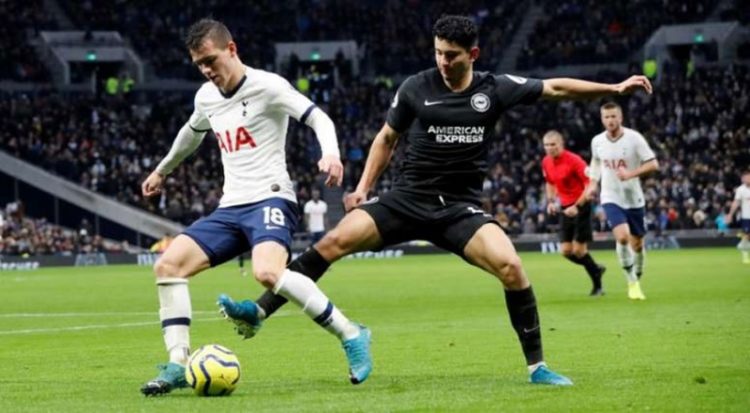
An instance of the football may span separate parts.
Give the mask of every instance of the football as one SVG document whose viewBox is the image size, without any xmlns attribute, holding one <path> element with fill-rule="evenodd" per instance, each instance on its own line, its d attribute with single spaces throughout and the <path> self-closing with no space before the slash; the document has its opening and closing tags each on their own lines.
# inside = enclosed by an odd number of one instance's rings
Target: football
<svg viewBox="0 0 750 413">
<path fill-rule="evenodd" d="M 209 344 L 201 347 L 191 355 L 188 361 L 186 372 L 186 380 L 198 396 L 226 396 L 231 394 L 235 389 L 240 378 L 241 372 L 239 360 L 235 354 L 227 348 L 216 344 Z"/>
</svg>

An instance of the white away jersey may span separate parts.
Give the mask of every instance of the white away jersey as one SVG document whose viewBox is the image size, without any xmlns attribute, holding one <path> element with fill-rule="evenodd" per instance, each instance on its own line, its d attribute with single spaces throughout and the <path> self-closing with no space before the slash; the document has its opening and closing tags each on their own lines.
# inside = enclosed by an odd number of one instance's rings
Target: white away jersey
<svg viewBox="0 0 750 413">
<path fill-rule="evenodd" d="M 325 215 L 327 212 L 327 204 L 321 200 L 316 201 L 310 200 L 304 205 L 304 212 L 308 217 L 308 230 L 311 232 L 321 232 L 325 230 Z"/>
<path fill-rule="evenodd" d="M 601 176 L 600 180 L 601 192 L 600 198 L 602 204 L 613 203 L 623 208 L 639 208 L 645 206 L 645 201 L 639 178 L 633 178 L 626 181 L 620 181 L 616 174 L 618 168 L 624 167 L 628 170 L 633 170 L 639 167 L 644 163 L 655 158 L 655 154 L 649 146 L 645 138 L 637 131 L 627 128 L 623 128 L 623 135 L 615 141 L 608 138 L 606 131 L 595 136 L 591 142 L 592 164 L 598 159 L 601 169 Z"/>
<path fill-rule="evenodd" d="M 750 187 L 743 184 L 736 188 L 735 195 L 734 199 L 739 202 L 740 206 L 741 214 L 741 219 L 750 219 Z"/>
<path fill-rule="evenodd" d="M 224 172 L 223 195 L 218 206 L 223 207 L 252 203 L 278 196 L 296 203 L 296 196 L 286 167 L 285 146 L 289 116 L 303 122 L 315 106 L 310 100 L 295 89 L 284 78 L 272 73 L 247 67 L 245 75 L 233 92 L 224 95 L 212 82 L 205 82 L 195 95 L 195 108 L 188 125 L 195 131 L 213 131 L 218 141 Z"/>
</svg>

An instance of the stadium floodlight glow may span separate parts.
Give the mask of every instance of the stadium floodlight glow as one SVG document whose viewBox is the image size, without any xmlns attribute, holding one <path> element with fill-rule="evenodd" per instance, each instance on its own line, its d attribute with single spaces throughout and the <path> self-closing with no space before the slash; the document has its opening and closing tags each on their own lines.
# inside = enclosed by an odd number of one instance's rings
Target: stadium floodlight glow
<svg viewBox="0 0 750 413">
<path fill-rule="evenodd" d="M 97 60 L 97 56 L 96 52 L 92 50 L 93 51 L 88 51 L 86 54 L 86 60 L 89 61 L 95 61 Z"/>
<path fill-rule="evenodd" d="M 695 43 L 703 43 L 705 39 L 704 34 L 702 33 L 696 33 L 693 39 Z"/>
<path fill-rule="evenodd" d="M 314 61 L 319 61 L 321 58 L 321 53 L 317 50 L 313 50 L 310 54 L 310 59 Z"/>
</svg>

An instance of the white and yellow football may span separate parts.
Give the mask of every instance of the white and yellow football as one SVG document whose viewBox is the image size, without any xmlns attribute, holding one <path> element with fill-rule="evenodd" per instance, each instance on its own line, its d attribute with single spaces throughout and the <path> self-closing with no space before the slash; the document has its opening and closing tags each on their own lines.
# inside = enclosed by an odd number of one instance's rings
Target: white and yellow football
<svg viewBox="0 0 750 413">
<path fill-rule="evenodd" d="M 186 380 L 198 396 L 227 396 L 234 391 L 240 378 L 240 364 L 236 355 L 228 348 L 215 344 L 209 344 L 201 347 L 190 356 L 186 370 Z"/>
</svg>

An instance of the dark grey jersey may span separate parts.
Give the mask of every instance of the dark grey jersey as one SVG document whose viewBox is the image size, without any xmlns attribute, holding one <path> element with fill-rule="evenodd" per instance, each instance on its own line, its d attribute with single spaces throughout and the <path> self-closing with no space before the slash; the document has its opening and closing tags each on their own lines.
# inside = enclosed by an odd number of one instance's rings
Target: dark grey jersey
<svg viewBox="0 0 750 413">
<path fill-rule="evenodd" d="M 388 125 L 399 133 L 406 133 L 405 158 L 393 188 L 417 193 L 442 195 L 451 199 L 478 202 L 487 168 L 487 149 L 491 132 L 502 113 L 516 104 L 532 103 L 542 95 L 543 81 L 536 79 L 530 79 L 507 75 L 495 75 L 484 72 L 474 72 L 471 86 L 459 93 L 452 92 L 444 83 L 438 70 L 433 68 L 409 77 L 401 86 L 395 95 L 387 116 Z"/>
</svg>

